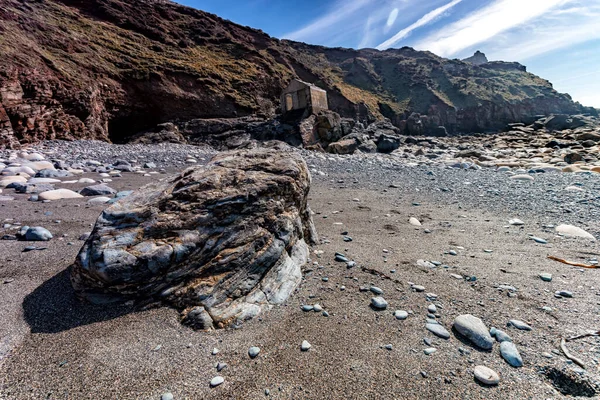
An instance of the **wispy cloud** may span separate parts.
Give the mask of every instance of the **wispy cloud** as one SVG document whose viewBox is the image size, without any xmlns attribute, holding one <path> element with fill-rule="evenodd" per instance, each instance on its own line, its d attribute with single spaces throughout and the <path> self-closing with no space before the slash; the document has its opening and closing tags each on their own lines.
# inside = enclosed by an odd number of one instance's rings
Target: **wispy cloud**
<svg viewBox="0 0 600 400">
<path fill-rule="evenodd" d="M 330 32 L 333 26 L 350 18 L 355 13 L 375 1 L 376 0 L 351 0 L 349 1 L 337 1 L 334 5 L 329 13 L 300 29 L 284 35 L 283 37 L 287 39 L 303 41 L 308 41 L 320 35 Z"/>
<path fill-rule="evenodd" d="M 453 7 L 461 2 L 463 0 L 453 0 L 453 1 L 435 9 L 429 12 L 422 17 L 417 21 L 409 26 L 401 30 L 393 36 L 387 40 L 378 45 L 376 48 L 382 50 L 391 47 L 407 36 L 413 31 L 418 28 L 426 25 L 430 23 L 447 11 Z"/>
<path fill-rule="evenodd" d="M 455 22 L 444 27 L 416 43 L 415 48 L 429 50 L 441 56 L 452 56 L 469 47 L 486 41 L 506 31 L 539 17 L 560 6 L 574 1 L 572 0 L 495 0 L 489 5 Z"/>
</svg>

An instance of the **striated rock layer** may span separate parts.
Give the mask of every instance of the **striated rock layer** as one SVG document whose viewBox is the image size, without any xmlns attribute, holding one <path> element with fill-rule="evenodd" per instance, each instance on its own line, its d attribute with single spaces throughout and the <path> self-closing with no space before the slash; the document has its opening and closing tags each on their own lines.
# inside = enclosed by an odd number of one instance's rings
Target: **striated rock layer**
<svg viewBox="0 0 600 400">
<path fill-rule="evenodd" d="M 299 155 L 290 151 L 262 149 L 258 150 L 242 150 L 218 155 L 205 166 L 188 169 L 174 179 L 149 185 L 109 207 L 100 215 L 90 236 L 81 250 L 71 270 L 72 283 L 79 297 L 95 303 L 135 301 L 142 303 L 162 303 L 181 309 L 183 322 L 199 329 L 221 328 L 256 315 L 262 310 L 285 301 L 301 280 L 301 267 L 308 258 L 308 243 L 317 240 L 307 200 L 311 178 L 305 163 Z"/>
</svg>

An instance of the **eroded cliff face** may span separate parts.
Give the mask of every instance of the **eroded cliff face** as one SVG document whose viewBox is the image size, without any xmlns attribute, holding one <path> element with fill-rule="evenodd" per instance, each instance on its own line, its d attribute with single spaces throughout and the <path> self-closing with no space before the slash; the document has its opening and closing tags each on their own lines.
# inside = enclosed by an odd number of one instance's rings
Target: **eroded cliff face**
<svg viewBox="0 0 600 400">
<path fill-rule="evenodd" d="M 573 102 L 569 96 L 555 92 L 550 83 L 526 72 L 524 67 L 514 63 L 489 63 L 477 66 L 406 48 L 383 51 L 328 48 L 272 38 L 260 31 L 240 26 L 207 13 L 162 0 L 44 0 L 25 2 L 18 0 L 0 0 L 0 138 L 0 145 L 12 147 L 44 139 L 68 139 L 83 138 L 120 141 L 162 123 L 203 118 L 228 118 L 255 115 L 268 118 L 276 114 L 280 92 L 294 76 L 327 89 L 330 107 L 342 116 L 370 122 L 387 117 L 397 126 L 412 133 L 432 134 L 442 126 L 449 131 L 482 131 L 550 112 L 571 113 L 590 111 Z"/>
</svg>

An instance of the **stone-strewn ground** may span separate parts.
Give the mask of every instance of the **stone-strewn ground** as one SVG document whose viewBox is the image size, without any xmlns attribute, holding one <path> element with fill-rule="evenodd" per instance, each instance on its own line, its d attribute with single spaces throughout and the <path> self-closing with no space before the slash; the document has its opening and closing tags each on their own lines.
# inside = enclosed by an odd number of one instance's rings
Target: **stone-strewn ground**
<svg viewBox="0 0 600 400">
<path fill-rule="evenodd" d="M 163 393 L 171 392 L 175 399 L 291 399 L 451 399 L 566 399 L 557 389 L 574 394 L 597 394 L 599 339 L 592 337 L 570 342 L 567 347 L 588 366 L 586 372 L 566 360 L 559 350 L 559 338 L 598 329 L 598 270 L 584 270 L 547 259 L 548 254 L 593 265 L 600 254 L 599 242 L 558 236 L 552 226 L 568 222 L 600 237 L 599 204 L 600 175 L 588 171 L 573 173 L 552 172 L 527 174 L 534 180 L 512 180 L 518 168 L 502 173 L 491 167 L 478 170 L 409 163 L 394 156 L 378 155 L 333 156 L 304 152 L 314 177 L 309 201 L 321 243 L 313 248 L 311 263 L 303 268 L 303 283 L 285 304 L 244 324 L 238 329 L 199 333 L 180 325 L 176 309 L 133 310 L 130 306 L 100 307 L 79 303 L 75 298 L 66 271 L 83 243 L 78 237 L 89 230 L 104 205 L 86 206 L 88 198 L 59 200 L 47 203 L 27 201 L 30 194 L 15 194 L 11 188 L 2 191 L 16 199 L 0 202 L 0 221 L 7 225 L 1 234 L 15 234 L 14 224 L 46 227 L 55 237 L 48 242 L 0 241 L 0 399 L 159 399 Z M 60 156 L 70 162 L 93 158 L 104 163 L 136 159 L 133 168 L 148 161 L 159 164 L 140 173 L 125 172 L 106 183 L 116 190 L 130 190 L 167 175 L 148 173 L 165 168 L 167 173 L 182 169 L 192 155 L 199 164 L 209 159 L 211 152 L 187 146 L 109 146 L 90 141 L 51 145 Z M 498 342 L 490 352 L 478 350 L 450 329 L 455 316 L 469 313 L 481 318 L 488 328 L 497 327 L 511 336 L 525 362 L 522 368 L 511 367 L 500 356 Z M 450 340 L 439 339 L 425 329 L 428 305 L 437 304 L 437 320 L 450 331 Z M 474 366 L 485 365 L 501 375 L 498 387 L 484 387 L 472 379 Z M 360 289 L 378 286 L 389 304 L 386 311 L 374 311 L 369 305 L 374 294 Z M 506 325 L 511 318 L 527 322 L 533 330 L 522 331 Z M 329 316 L 300 310 L 305 304 L 320 304 Z M 356 262 L 354 268 L 333 260 L 337 251 Z M 71 179 L 102 179 L 97 172 L 88 172 Z M 225 379 L 222 385 L 210 389 L 209 382 L 218 374 Z M 396 309 L 410 312 L 407 320 L 397 320 L 393 314 Z M 556 298 L 555 291 L 571 290 L 573 298 Z M 252 345 L 262 350 L 254 360 L 246 354 Z M 539 273 L 552 273 L 552 282 L 540 280 Z M 313 346 L 305 353 L 299 348 L 304 339 Z M 79 190 L 88 184 L 56 184 Z M 29 244 L 48 249 L 21 252 Z M 509 225 L 511 218 L 520 218 L 525 225 Z M 416 217 L 423 226 L 410 225 L 409 217 Z M 415 291 L 409 282 L 424 286 L 424 292 Z M 547 240 L 547 244 L 536 243 L 529 234 Z M 215 366 L 219 361 L 228 365 L 218 373 Z M 423 349 L 434 347 L 437 352 L 425 356 Z M 427 301 L 427 293 L 438 295 L 435 301 Z"/>
</svg>

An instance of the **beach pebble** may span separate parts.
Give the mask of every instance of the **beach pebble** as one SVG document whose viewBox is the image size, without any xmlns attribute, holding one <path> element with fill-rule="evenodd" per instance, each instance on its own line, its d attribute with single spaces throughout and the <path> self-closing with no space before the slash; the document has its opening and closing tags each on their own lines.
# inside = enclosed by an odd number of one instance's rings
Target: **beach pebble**
<svg viewBox="0 0 600 400">
<path fill-rule="evenodd" d="M 383 297 L 377 296 L 378 297 L 373 297 L 371 300 L 371 305 L 376 309 L 380 310 L 384 310 L 387 308 L 388 304 L 388 303 Z"/>
<path fill-rule="evenodd" d="M 260 352 L 261 351 L 259 347 L 253 346 L 251 347 L 250 347 L 248 351 L 248 356 L 249 354 L 250 358 L 254 358 L 257 357 Z"/>
<path fill-rule="evenodd" d="M 500 351 L 501 355 L 511 366 L 516 367 L 523 367 L 523 362 L 519 352 L 516 347 L 514 343 L 510 341 L 503 341 L 500 345 Z"/>
<path fill-rule="evenodd" d="M 420 226 L 422 225 L 420 221 L 416 218 L 415 217 L 411 217 L 409 220 L 409 223 L 414 226 Z"/>
<path fill-rule="evenodd" d="M 424 354 L 426 355 L 430 355 L 437 351 L 437 349 L 435 348 L 429 347 L 431 348 L 428 348 L 424 349 Z"/>
<path fill-rule="evenodd" d="M 443 339 L 448 339 L 450 338 L 450 334 L 443 326 L 436 322 L 437 323 L 427 323 L 426 325 L 426 329 L 437 336 Z"/>
<path fill-rule="evenodd" d="M 528 324 L 522 321 L 513 319 L 509 321 L 507 325 L 510 326 L 512 326 L 520 330 L 530 331 L 533 329 Z"/>
<path fill-rule="evenodd" d="M 396 310 L 394 313 L 395 318 L 399 320 L 403 320 L 407 319 L 408 315 L 408 312 L 403 310 Z"/>
<path fill-rule="evenodd" d="M 561 297 L 571 298 L 573 297 L 573 293 L 571 291 L 565 290 L 555 291 L 555 295 Z"/>
<path fill-rule="evenodd" d="M 32 227 L 28 229 L 25 233 L 25 240 L 30 241 L 47 241 L 53 238 L 52 234 L 47 229 L 37 226 L 39 227 Z"/>
<path fill-rule="evenodd" d="M 70 198 L 80 198 L 84 197 L 80 194 L 68 189 L 55 189 L 57 190 L 46 191 L 39 194 L 38 198 L 40 201 L 49 200 L 72 199 Z"/>
<path fill-rule="evenodd" d="M 593 235 L 586 231 L 578 227 L 571 225 L 562 224 L 556 227 L 555 229 L 557 232 L 566 236 L 578 237 L 588 239 L 594 241 L 597 239 Z"/>
<path fill-rule="evenodd" d="M 220 385 L 224 382 L 224 378 L 220 376 L 216 376 L 210 381 L 210 385 L 211 387 L 215 387 Z"/>
<path fill-rule="evenodd" d="M 304 340 L 303 340 L 301 344 L 301 351 L 308 351 L 312 346 L 308 341 Z"/>
<path fill-rule="evenodd" d="M 173 394 L 169 392 L 168 392 L 161 395 L 161 400 L 173 400 L 174 398 Z"/>
<path fill-rule="evenodd" d="M 551 282 L 552 280 L 552 274 L 548 273 L 540 273 L 539 276 L 541 280 L 547 282 Z"/>
<path fill-rule="evenodd" d="M 493 370 L 487 367 L 479 365 L 475 367 L 473 371 L 475 379 L 484 384 L 489 385 L 496 385 L 499 383 L 500 379 L 497 373 Z"/>
<path fill-rule="evenodd" d="M 371 286 L 370 289 L 371 292 L 378 295 L 382 295 L 383 294 L 383 290 L 378 287 L 375 286 Z"/>
<path fill-rule="evenodd" d="M 485 325 L 482 320 L 470 314 L 464 314 L 456 317 L 454 321 L 453 326 L 458 332 L 478 347 L 487 350 L 492 349 L 494 341 L 490 335 L 488 328 Z"/>
</svg>

